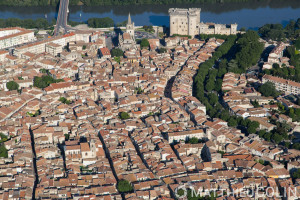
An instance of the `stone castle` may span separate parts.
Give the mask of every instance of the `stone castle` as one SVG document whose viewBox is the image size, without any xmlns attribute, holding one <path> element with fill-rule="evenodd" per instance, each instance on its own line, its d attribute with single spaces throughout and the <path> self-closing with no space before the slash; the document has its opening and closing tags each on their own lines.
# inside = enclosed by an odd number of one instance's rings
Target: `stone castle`
<svg viewBox="0 0 300 200">
<path fill-rule="evenodd" d="M 187 9 L 181 8 L 170 8 L 169 10 L 170 22 L 170 35 L 178 34 L 179 35 L 188 35 L 192 37 L 196 35 L 203 34 L 221 34 L 225 35 L 236 34 L 237 32 L 237 24 L 233 24 L 227 25 L 223 24 L 207 23 L 202 23 L 200 20 L 200 16 L 201 8 L 191 8 Z"/>
</svg>

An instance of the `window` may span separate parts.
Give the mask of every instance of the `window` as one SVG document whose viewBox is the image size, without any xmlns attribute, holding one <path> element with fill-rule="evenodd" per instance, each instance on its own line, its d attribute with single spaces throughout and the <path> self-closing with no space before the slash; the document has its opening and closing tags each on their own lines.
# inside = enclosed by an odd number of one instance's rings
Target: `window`
<svg viewBox="0 0 300 200">
<path fill-rule="evenodd" d="M 86 157 L 88 154 L 89 153 L 85 153 Z"/>
</svg>

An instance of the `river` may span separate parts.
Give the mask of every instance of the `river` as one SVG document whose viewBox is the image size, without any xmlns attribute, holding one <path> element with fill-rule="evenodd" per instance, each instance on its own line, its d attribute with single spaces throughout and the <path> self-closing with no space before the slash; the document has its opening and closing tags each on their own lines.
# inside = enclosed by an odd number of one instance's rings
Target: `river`
<svg viewBox="0 0 300 200">
<path fill-rule="evenodd" d="M 201 21 L 205 22 L 226 23 L 238 23 L 239 28 L 243 27 L 252 29 L 256 29 L 261 26 L 268 23 L 279 23 L 286 25 L 290 20 L 300 18 L 300 0 L 249 0 L 251 1 L 240 3 L 211 3 L 197 4 L 157 5 L 125 6 L 95 6 L 91 7 L 79 6 L 71 6 L 70 11 L 69 20 L 86 22 L 89 18 L 96 17 L 110 17 L 117 23 L 127 20 L 128 13 L 130 12 L 132 19 L 136 25 L 169 25 L 168 9 L 172 7 L 188 8 L 189 7 L 199 7 L 202 9 L 201 14 Z M 47 17 L 49 21 L 57 16 L 57 8 L 53 7 L 6 7 L 2 6 L 0 9 L 0 18 L 8 18 L 15 17 L 23 19 L 30 18 L 34 19 Z"/>
</svg>

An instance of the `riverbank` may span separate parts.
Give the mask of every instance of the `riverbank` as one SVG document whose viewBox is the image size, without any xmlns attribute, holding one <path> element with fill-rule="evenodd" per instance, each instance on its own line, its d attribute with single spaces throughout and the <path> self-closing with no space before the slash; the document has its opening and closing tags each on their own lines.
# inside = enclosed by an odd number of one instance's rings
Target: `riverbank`
<svg viewBox="0 0 300 200">
<path fill-rule="evenodd" d="M 206 22 L 212 22 L 224 24 L 237 23 L 239 29 L 243 27 L 256 30 L 263 25 L 270 23 L 274 24 L 279 23 L 286 26 L 291 19 L 295 20 L 299 18 L 300 8 L 300 2 L 293 0 L 282 1 L 278 0 L 260 1 L 251 0 L 243 3 L 209 3 L 187 4 L 153 5 L 112 6 L 70 6 L 69 21 L 83 23 L 87 22 L 89 18 L 101 18 L 108 17 L 112 19 L 116 24 L 124 22 L 128 17 L 129 12 L 136 26 L 150 25 L 157 26 L 169 26 L 169 16 L 168 12 L 169 8 L 176 7 L 184 8 L 193 7 L 201 8 L 201 21 Z M 0 6 L 0 19 L 14 18 L 23 19 L 34 19 L 42 18 L 46 19 L 52 23 L 52 19 L 57 17 L 57 8 L 53 6 L 27 7 L 16 7 Z"/>
<path fill-rule="evenodd" d="M 155 5 L 160 4 L 158 5 L 179 4 L 184 4 L 205 3 L 222 3 L 239 2 L 243 2 L 252 1 L 250 0 L 141 0 L 137 1 L 127 0 L 122 0 L 117 1 L 113 0 L 105 0 L 107 1 L 99 0 L 92 0 L 94 1 L 86 0 L 70 0 L 70 5 L 78 5 L 93 6 L 97 6 L 118 5 Z M 48 1 L 40 0 L 30 0 L 26 1 L 16 0 L 0 0 L 0 6 L 57 6 L 59 2 L 59 0 L 52 0 Z"/>
</svg>

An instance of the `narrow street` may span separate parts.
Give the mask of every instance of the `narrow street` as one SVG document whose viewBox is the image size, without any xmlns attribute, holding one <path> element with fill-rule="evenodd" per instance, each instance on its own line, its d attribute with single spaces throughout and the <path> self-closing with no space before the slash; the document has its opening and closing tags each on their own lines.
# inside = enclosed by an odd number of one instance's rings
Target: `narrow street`
<svg viewBox="0 0 300 200">
<path fill-rule="evenodd" d="M 34 185 L 33 188 L 32 199 L 35 200 L 35 195 L 36 189 L 38 182 L 38 175 L 36 161 L 36 154 L 35 147 L 34 136 L 32 131 L 30 127 L 29 130 L 31 138 L 32 153 L 33 157 L 33 162 L 32 160 L 33 165 L 33 167 L 32 165 L 34 171 L 35 177 Z"/>
</svg>

